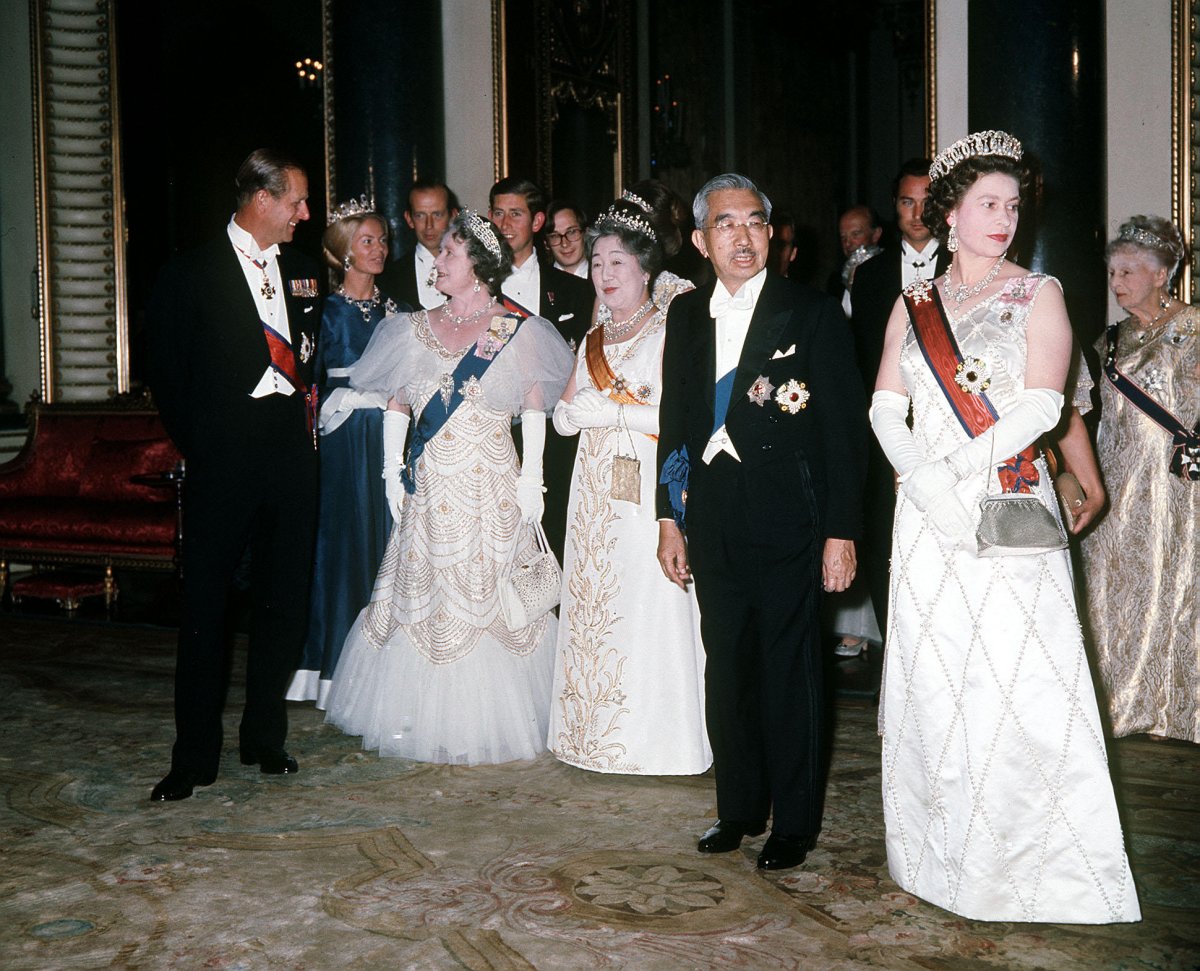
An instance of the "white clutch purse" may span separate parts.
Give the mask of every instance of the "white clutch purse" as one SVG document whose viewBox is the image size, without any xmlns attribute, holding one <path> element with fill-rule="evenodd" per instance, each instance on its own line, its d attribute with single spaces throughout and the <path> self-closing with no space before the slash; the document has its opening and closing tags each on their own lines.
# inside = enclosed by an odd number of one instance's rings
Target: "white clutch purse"
<svg viewBox="0 0 1200 971">
<path fill-rule="evenodd" d="M 498 591 L 501 613 L 509 630 L 516 631 L 527 627 L 559 603 L 561 591 L 561 569 L 549 546 L 541 522 L 534 524 L 537 549 L 533 556 L 521 564 L 516 563 L 516 547 L 508 569 L 500 581 Z"/>
</svg>

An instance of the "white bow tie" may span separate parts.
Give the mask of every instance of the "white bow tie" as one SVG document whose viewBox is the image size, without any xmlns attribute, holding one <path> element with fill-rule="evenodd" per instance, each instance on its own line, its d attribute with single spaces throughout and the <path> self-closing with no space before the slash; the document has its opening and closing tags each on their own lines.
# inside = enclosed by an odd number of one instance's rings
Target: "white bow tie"
<svg viewBox="0 0 1200 971">
<path fill-rule="evenodd" d="M 743 286 L 736 295 L 730 296 L 723 286 L 718 283 L 710 300 L 710 314 L 715 320 L 725 316 L 731 311 L 753 310 L 754 305 L 754 299 L 748 287 Z"/>
</svg>

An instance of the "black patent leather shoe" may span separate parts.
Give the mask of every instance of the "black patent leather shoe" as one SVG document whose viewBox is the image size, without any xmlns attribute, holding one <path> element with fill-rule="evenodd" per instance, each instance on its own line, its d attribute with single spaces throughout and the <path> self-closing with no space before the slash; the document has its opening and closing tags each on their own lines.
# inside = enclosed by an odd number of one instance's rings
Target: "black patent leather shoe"
<svg viewBox="0 0 1200 971">
<path fill-rule="evenodd" d="M 255 750 L 243 749 L 240 752 L 240 760 L 243 765 L 259 765 L 261 773 L 274 775 L 295 774 L 300 770 L 297 760 L 282 749 L 259 749 Z"/>
<path fill-rule="evenodd" d="M 722 853 L 737 850 L 744 836 L 757 836 L 765 832 L 766 826 L 764 821 L 751 822 L 730 820 L 726 821 L 719 820 L 700 839 L 697 846 L 698 851 L 702 853 Z"/>
<path fill-rule="evenodd" d="M 177 801 L 191 797 L 196 786 L 209 786 L 215 781 L 215 773 L 199 773 L 193 770 L 182 768 L 174 768 L 153 788 L 150 799 L 157 802 Z"/>
<path fill-rule="evenodd" d="M 808 853 L 815 846 L 815 836 L 789 836 L 778 834 L 773 832 L 764 845 L 757 859 L 758 868 L 766 870 L 775 870 L 786 869 L 798 866 L 804 862 Z"/>
</svg>

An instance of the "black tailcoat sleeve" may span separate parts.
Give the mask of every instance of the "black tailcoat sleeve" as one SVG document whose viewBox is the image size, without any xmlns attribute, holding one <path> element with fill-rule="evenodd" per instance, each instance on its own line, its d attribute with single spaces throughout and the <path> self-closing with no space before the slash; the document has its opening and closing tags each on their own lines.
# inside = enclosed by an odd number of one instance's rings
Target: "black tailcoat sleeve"
<svg viewBox="0 0 1200 971">
<path fill-rule="evenodd" d="M 590 327 L 595 292 L 591 282 L 561 270 L 542 260 L 539 270 L 541 289 L 539 315 L 550 321 L 569 344 L 573 350 L 577 349 Z"/>
</svg>

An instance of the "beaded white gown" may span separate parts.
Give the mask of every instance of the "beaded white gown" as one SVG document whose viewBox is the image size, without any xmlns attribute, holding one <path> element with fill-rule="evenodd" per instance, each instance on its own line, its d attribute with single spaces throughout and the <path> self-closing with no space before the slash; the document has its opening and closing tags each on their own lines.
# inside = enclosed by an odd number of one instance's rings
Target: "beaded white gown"
<svg viewBox="0 0 1200 971">
<path fill-rule="evenodd" d="M 883 794 L 889 871 L 900 887 L 952 912 L 977 920 L 1100 923 L 1140 920 L 1140 912 L 1120 828 L 1097 705 L 1078 622 L 1067 550 L 1031 556 L 978 557 L 972 534 L 953 542 L 942 538 L 901 491 L 897 503 L 880 727 L 883 738 Z M 1053 278 L 1034 275 L 1015 279 L 951 323 L 964 357 L 981 357 L 992 369 L 987 395 L 1002 416 L 1024 385 L 1027 317 L 1040 290 Z M 967 439 L 915 342 L 910 325 L 901 356 L 900 373 L 912 400 L 914 439 L 928 458 L 943 457 Z M 976 510 L 983 495 L 1000 491 L 990 469 L 958 483 L 954 491 L 967 510 Z M 1037 459 L 1041 480 L 1035 494 L 1059 515 L 1044 460 Z"/>
<path fill-rule="evenodd" d="M 348 634 L 329 692 L 327 720 L 349 734 L 363 736 L 363 748 L 419 761 L 472 765 L 530 758 L 546 749 L 555 628 L 552 612 L 519 631 L 509 631 L 500 613 L 496 586 L 517 547 L 523 560 L 534 548 L 533 526 L 522 522 L 515 494 L 519 465 L 510 430 L 513 416 L 524 409 L 552 409 L 567 381 L 572 359 L 568 346 L 547 321 L 530 316 L 480 379 L 469 382 L 463 401 L 429 443 L 415 465 L 416 491 L 407 498 L 400 522 L 393 527 L 371 598 Z M 431 332 L 425 312 L 385 318 L 350 377 L 359 390 L 386 390 L 418 415 L 466 352 L 448 352 Z"/>
<path fill-rule="evenodd" d="M 683 591 L 665 578 L 656 559 L 658 528 L 655 516 L 656 438 L 616 427 L 582 429 L 571 483 L 550 729 L 548 746 L 561 761 L 598 772 L 658 775 L 702 773 L 713 763 L 704 718 L 704 656 L 700 635 L 700 617 L 693 588 Z M 647 405 L 657 405 L 662 391 L 661 359 L 665 332 L 665 311 L 659 311 L 633 340 L 604 347 L 609 364 L 629 393 Z M 640 461 L 640 504 L 610 497 L 613 456 L 634 454 Z M 575 375 L 578 388 L 593 387 L 588 370 L 585 344 L 580 348 Z"/>
</svg>

